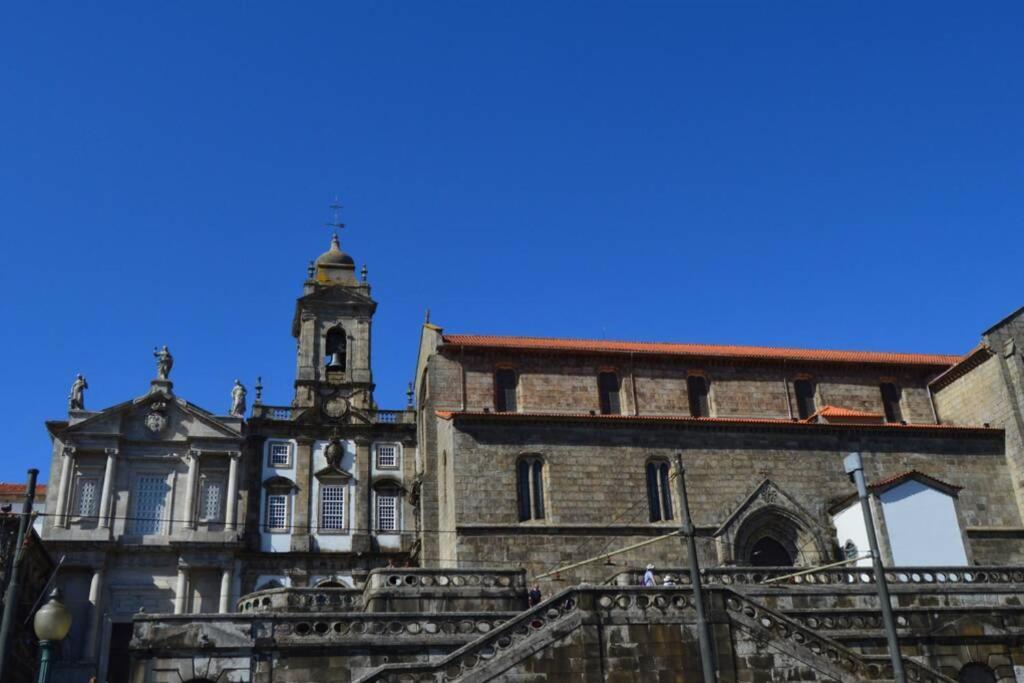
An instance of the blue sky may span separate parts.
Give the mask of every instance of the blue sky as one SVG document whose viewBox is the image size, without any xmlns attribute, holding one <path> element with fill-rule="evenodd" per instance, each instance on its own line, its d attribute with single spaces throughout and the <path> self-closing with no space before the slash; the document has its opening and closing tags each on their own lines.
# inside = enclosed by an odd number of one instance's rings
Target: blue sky
<svg viewBox="0 0 1024 683">
<path fill-rule="evenodd" d="M 1019 3 L 527 3 L 67 3 L 11 3 L 0 26 L 0 215 L 3 224 L 0 401 L 6 449 L 0 479 L 22 481 L 27 467 L 48 468 L 49 442 L 42 422 L 64 416 L 68 389 L 76 371 L 88 376 L 87 407 L 100 408 L 142 394 L 153 373 L 152 346 L 167 343 L 177 358 L 173 378 L 177 393 L 213 411 L 227 411 L 232 380 L 264 378 L 266 403 L 287 404 L 295 367 L 290 321 L 307 262 L 328 247 L 328 204 L 337 192 L 345 205 L 343 247 L 368 266 L 378 307 L 373 352 L 380 405 L 403 406 L 425 308 L 449 331 L 941 352 L 967 352 L 982 330 L 1020 305 L 1024 94 L 1024 10 Z"/>
</svg>

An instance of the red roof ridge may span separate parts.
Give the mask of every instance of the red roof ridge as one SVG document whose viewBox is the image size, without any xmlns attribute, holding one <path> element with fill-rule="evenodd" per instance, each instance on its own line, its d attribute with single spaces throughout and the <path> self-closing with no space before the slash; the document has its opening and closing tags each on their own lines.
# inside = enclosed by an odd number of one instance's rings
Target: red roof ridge
<svg viewBox="0 0 1024 683">
<path fill-rule="evenodd" d="M 571 338 L 461 334 L 443 334 L 442 339 L 445 344 L 486 348 L 511 348 L 556 351 L 625 352 L 696 356 L 708 356 L 762 359 L 777 359 L 834 362 L 867 362 L 895 364 L 950 366 L 960 361 L 963 355 L 907 353 L 876 351 L 857 351 L 833 349 L 814 349 L 766 346 L 726 345 L 671 342 L 656 342 L 601 340 Z"/>
<path fill-rule="evenodd" d="M 879 412 L 866 411 L 846 408 L 829 404 L 821 407 L 802 421 L 809 422 L 820 416 L 825 417 L 849 417 L 880 418 L 884 415 Z"/>
<path fill-rule="evenodd" d="M 868 484 L 868 489 L 875 491 L 887 489 L 909 479 L 924 479 L 931 483 L 950 489 L 958 491 L 964 487 L 949 483 L 915 469 L 910 469 Z"/>
</svg>

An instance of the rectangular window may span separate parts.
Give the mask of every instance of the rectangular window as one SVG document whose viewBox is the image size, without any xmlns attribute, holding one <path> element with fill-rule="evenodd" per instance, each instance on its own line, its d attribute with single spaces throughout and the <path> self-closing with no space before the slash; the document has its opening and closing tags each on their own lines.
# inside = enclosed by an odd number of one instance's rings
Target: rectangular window
<svg viewBox="0 0 1024 683">
<path fill-rule="evenodd" d="M 377 445 L 377 467 L 381 469 L 397 469 L 399 465 L 398 462 L 398 445 L 391 444 L 387 445 Z"/>
<path fill-rule="evenodd" d="M 808 379 L 798 379 L 794 381 L 794 387 L 799 419 L 806 419 L 815 413 L 816 409 L 815 398 L 815 388 L 813 382 Z"/>
<path fill-rule="evenodd" d="M 83 477 L 78 479 L 77 494 L 76 492 L 77 500 L 75 508 L 78 516 L 83 517 L 93 517 L 97 515 L 98 497 L 98 480 L 94 478 L 87 478 Z"/>
<path fill-rule="evenodd" d="M 344 494 L 345 484 L 330 484 L 320 486 L 320 517 L 319 526 L 320 530 L 334 531 L 345 530 L 345 498 Z"/>
<path fill-rule="evenodd" d="M 517 504 L 520 521 L 544 519 L 543 477 L 543 463 L 539 458 L 533 457 L 520 459 L 517 466 Z"/>
<path fill-rule="evenodd" d="M 288 504 L 288 495 L 275 494 L 267 496 L 267 513 L 266 526 L 268 530 L 287 530 L 288 514 L 287 508 Z"/>
<path fill-rule="evenodd" d="M 378 493 L 376 498 L 377 518 L 377 530 L 380 532 L 393 532 L 398 530 L 398 499 L 397 495 L 386 493 Z"/>
<path fill-rule="evenodd" d="M 206 479 L 202 482 L 200 501 L 199 520 L 207 522 L 214 522 L 221 521 L 223 492 L 222 482 L 216 479 Z"/>
<path fill-rule="evenodd" d="M 131 524 L 132 533 L 142 535 L 150 535 L 164 533 L 164 519 L 169 488 L 164 475 L 144 475 L 137 478 Z"/>
<path fill-rule="evenodd" d="M 599 399 L 600 409 L 602 414 L 621 414 L 620 399 L 620 385 L 618 375 L 614 372 L 600 372 L 598 379 Z"/>
<path fill-rule="evenodd" d="M 708 383 L 706 378 L 701 375 L 689 375 L 687 378 L 687 390 L 691 417 L 709 417 Z"/>
<path fill-rule="evenodd" d="M 880 386 L 883 404 L 886 421 L 892 423 L 898 423 L 902 421 L 901 400 L 901 391 L 893 382 L 884 382 Z"/>
<path fill-rule="evenodd" d="M 270 443 L 270 449 L 269 462 L 270 466 L 279 467 L 285 467 L 290 466 L 291 444 L 287 443 Z"/>
<path fill-rule="evenodd" d="M 499 412 L 517 412 L 517 375 L 514 369 L 508 368 L 499 368 L 495 373 L 495 409 Z"/>
</svg>

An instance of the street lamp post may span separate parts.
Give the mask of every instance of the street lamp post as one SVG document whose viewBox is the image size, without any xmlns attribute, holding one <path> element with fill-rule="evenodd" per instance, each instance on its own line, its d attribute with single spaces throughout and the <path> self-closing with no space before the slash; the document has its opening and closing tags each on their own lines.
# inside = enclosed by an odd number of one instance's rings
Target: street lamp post
<svg viewBox="0 0 1024 683">
<path fill-rule="evenodd" d="M 54 644 L 58 643 L 66 637 L 70 629 L 72 618 L 69 611 L 61 600 L 61 591 L 56 587 L 50 594 L 49 599 L 35 614 L 33 622 L 34 631 L 39 640 L 40 650 L 40 662 L 37 683 L 47 683 Z"/>
<path fill-rule="evenodd" d="M 906 677 L 891 605 L 891 601 L 874 526 L 863 469 L 863 465 L 860 453 L 855 452 L 849 454 L 844 460 L 844 469 L 856 486 L 864 520 L 874 570 L 875 582 L 881 608 L 893 670 L 893 677 L 896 683 L 906 683 Z"/>
</svg>

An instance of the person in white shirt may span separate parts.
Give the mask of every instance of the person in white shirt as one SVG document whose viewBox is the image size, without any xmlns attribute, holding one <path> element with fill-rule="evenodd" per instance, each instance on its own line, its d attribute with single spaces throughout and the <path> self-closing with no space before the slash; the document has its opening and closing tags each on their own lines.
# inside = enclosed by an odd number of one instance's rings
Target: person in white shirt
<svg viewBox="0 0 1024 683">
<path fill-rule="evenodd" d="M 654 571 L 654 564 L 648 564 L 645 572 L 643 576 L 642 586 L 647 587 L 655 586 L 656 584 L 653 569 Z"/>
</svg>

